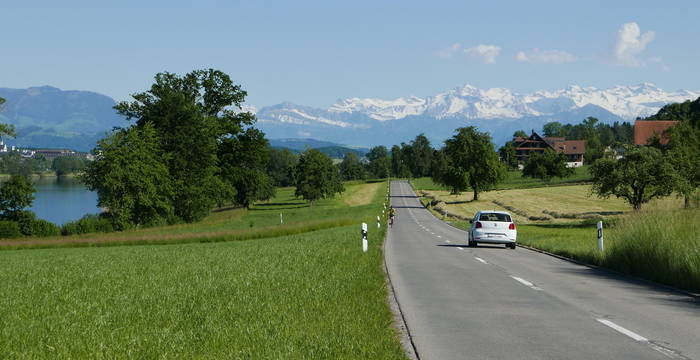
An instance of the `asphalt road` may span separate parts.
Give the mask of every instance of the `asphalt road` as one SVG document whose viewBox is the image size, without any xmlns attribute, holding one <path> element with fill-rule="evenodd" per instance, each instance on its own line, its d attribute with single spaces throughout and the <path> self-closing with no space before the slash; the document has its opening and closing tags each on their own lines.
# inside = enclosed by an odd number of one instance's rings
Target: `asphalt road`
<svg viewBox="0 0 700 360">
<path fill-rule="evenodd" d="M 392 204 L 397 210 L 396 220 L 388 235 L 385 254 L 388 272 L 419 359 L 669 359 L 700 359 L 700 299 L 629 278 L 594 269 L 522 248 L 511 250 L 498 246 L 467 247 L 467 233 L 450 226 L 436 218 L 422 207 L 408 183 L 394 181 L 391 186 Z"/>
</svg>

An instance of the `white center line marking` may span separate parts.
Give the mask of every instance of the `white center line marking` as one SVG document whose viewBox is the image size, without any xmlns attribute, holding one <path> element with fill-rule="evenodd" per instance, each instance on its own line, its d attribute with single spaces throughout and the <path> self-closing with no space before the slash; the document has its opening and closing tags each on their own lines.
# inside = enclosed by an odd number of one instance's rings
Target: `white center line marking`
<svg viewBox="0 0 700 360">
<path fill-rule="evenodd" d="M 487 262 L 481 258 L 477 257 L 475 257 L 475 259 L 484 264 L 488 264 L 488 262 Z"/>
<path fill-rule="evenodd" d="M 648 339 L 627 329 L 616 324 L 611 321 L 604 319 L 595 319 L 599 322 L 625 335 L 635 340 L 636 341 L 644 342 L 648 342 Z"/>
<path fill-rule="evenodd" d="M 514 276 L 511 275 L 511 279 L 512 278 L 517 281 L 524 285 L 529 287 L 535 290 L 543 290 L 532 283 L 524 279 Z"/>
<path fill-rule="evenodd" d="M 451 241 L 449 240 L 444 240 L 448 243 L 451 243 Z"/>
<path fill-rule="evenodd" d="M 466 250 L 462 247 L 458 247 L 459 250 Z"/>
</svg>

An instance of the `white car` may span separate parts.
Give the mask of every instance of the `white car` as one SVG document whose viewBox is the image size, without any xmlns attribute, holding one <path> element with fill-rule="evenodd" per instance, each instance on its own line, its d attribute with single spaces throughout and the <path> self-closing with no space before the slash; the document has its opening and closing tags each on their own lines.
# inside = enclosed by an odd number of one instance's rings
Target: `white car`
<svg viewBox="0 0 700 360">
<path fill-rule="evenodd" d="M 516 246 L 517 230 L 510 214 L 502 211 L 487 211 L 483 210 L 476 213 L 473 219 L 470 220 L 471 226 L 469 233 L 468 243 L 470 247 L 476 247 L 478 243 L 503 244 L 508 248 L 515 250 Z"/>
</svg>

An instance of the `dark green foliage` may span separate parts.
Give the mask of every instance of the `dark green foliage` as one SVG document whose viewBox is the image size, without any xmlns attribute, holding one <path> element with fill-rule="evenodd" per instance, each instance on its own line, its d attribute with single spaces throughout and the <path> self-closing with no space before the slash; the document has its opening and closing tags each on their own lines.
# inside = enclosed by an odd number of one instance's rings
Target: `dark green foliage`
<svg viewBox="0 0 700 360">
<path fill-rule="evenodd" d="M 0 238 L 16 238 L 22 236 L 19 225 L 16 221 L 0 220 Z"/>
<path fill-rule="evenodd" d="M 543 127 L 543 135 L 546 137 L 565 137 L 565 133 L 563 127 L 564 126 L 560 123 L 555 121 L 555 122 L 546 123 Z"/>
<path fill-rule="evenodd" d="M 428 139 L 423 134 L 419 134 L 408 146 L 405 146 L 402 150 L 405 160 L 413 177 L 418 177 L 429 176 L 432 160 L 433 150 Z"/>
<path fill-rule="evenodd" d="M 0 123 L 0 138 L 3 136 L 15 137 L 16 135 L 15 129 L 13 125 L 8 124 Z M 6 101 L 4 98 L 0 97 L 0 113 L 4 109 L 4 105 Z"/>
<path fill-rule="evenodd" d="M 363 165 L 360 162 L 356 154 L 354 153 L 346 153 L 342 161 L 339 165 L 339 169 L 342 180 L 359 180 L 365 178 L 365 173 Z"/>
<path fill-rule="evenodd" d="M 36 190 L 34 186 L 26 177 L 19 175 L 12 175 L 9 180 L 0 185 L 0 213 L 3 219 L 18 220 L 24 208 L 30 207 L 35 198 L 34 193 Z"/>
<path fill-rule="evenodd" d="M 282 149 L 270 148 L 269 153 L 269 159 L 267 167 L 267 174 L 272 178 L 274 185 L 284 187 L 294 185 L 294 168 L 296 165 L 298 160 L 298 156 L 288 149 Z"/>
<path fill-rule="evenodd" d="M 499 156 L 502 162 L 510 169 L 516 169 L 518 165 L 516 155 L 516 151 L 512 141 L 507 141 L 499 150 Z"/>
<path fill-rule="evenodd" d="M 676 191 L 684 196 L 686 208 L 690 205 L 690 199 L 700 186 L 700 128 L 692 127 L 688 122 L 684 122 L 669 130 L 670 137 L 668 156 L 669 160 L 679 175 Z"/>
<path fill-rule="evenodd" d="M 563 137 L 568 140 L 587 140 L 587 152 L 585 156 L 587 162 L 591 162 L 598 158 L 602 157 L 604 148 L 609 146 L 616 147 L 622 144 L 631 144 L 633 141 L 634 129 L 632 124 L 628 122 L 619 123 L 615 122 L 611 125 L 600 123 L 595 117 L 589 117 L 577 125 L 567 124 L 563 125 L 558 122 L 554 122 L 546 123 L 543 127 L 543 135 L 546 137 Z"/>
<path fill-rule="evenodd" d="M 172 185 L 172 205 L 174 213 L 178 218 L 188 222 L 200 220 L 209 213 L 214 204 L 220 201 L 222 196 L 230 196 L 232 192 L 219 177 L 218 145 L 222 141 L 243 132 L 243 127 L 254 123 L 256 117 L 246 112 L 239 112 L 246 94 L 238 85 L 233 84 L 229 76 L 219 71 L 211 69 L 194 71 L 182 76 L 169 73 L 160 73 L 156 75 L 155 82 L 149 91 L 133 95 L 135 101 L 130 103 L 122 102 L 114 108 L 129 119 L 136 119 L 136 125 L 140 128 L 152 123 L 157 135 L 159 154 L 166 166 Z"/>
<path fill-rule="evenodd" d="M 543 153 L 532 153 L 525 164 L 523 170 L 523 176 L 541 179 L 548 182 L 554 177 L 563 178 L 569 177 L 574 174 L 574 168 L 567 167 L 567 161 L 566 156 L 562 153 L 558 153 L 550 149 L 546 149 Z"/>
<path fill-rule="evenodd" d="M 54 236 L 61 236 L 61 228 L 55 224 L 46 220 L 28 217 L 26 220 L 19 222 L 21 233 L 27 236 L 43 237 Z"/>
<path fill-rule="evenodd" d="M 97 192 L 99 206 L 107 208 L 116 228 L 121 229 L 127 228 L 134 224 L 142 224 L 146 225 L 160 223 L 169 218 L 173 212 L 171 200 L 173 194 L 170 176 L 161 156 L 155 129 L 149 124 L 144 124 L 141 128 L 135 127 L 119 130 L 109 137 L 100 141 L 96 148 L 97 159 L 87 165 L 81 179 L 89 189 Z"/>
<path fill-rule="evenodd" d="M 388 154 L 386 147 L 382 146 L 376 146 L 370 150 L 370 151 L 366 156 L 369 161 L 368 168 L 369 172 L 376 178 L 389 178 L 391 171 L 391 161 Z"/>
<path fill-rule="evenodd" d="M 34 173 L 42 173 L 50 168 L 51 163 L 45 159 L 45 157 L 39 154 L 32 158 L 23 158 L 19 152 L 15 151 L 13 151 L 0 155 L 0 173 L 15 175 L 29 176 Z"/>
<path fill-rule="evenodd" d="M 361 157 L 365 155 L 365 151 L 339 146 L 326 146 L 322 147 L 315 148 L 328 156 L 333 159 L 340 159 L 344 158 L 345 154 L 351 152 L 355 154 L 356 156 Z"/>
<path fill-rule="evenodd" d="M 87 160 L 79 157 L 67 156 L 58 156 L 53 160 L 51 168 L 55 171 L 58 176 L 74 173 L 78 172 L 83 170 L 86 164 Z"/>
<path fill-rule="evenodd" d="M 89 214 L 78 220 L 64 224 L 61 229 L 61 234 L 66 235 L 75 235 L 88 233 L 105 232 L 111 232 L 115 231 L 111 221 L 107 217 L 91 214 Z"/>
<path fill-rule="evenodd" d="M 518 130 L 514 132 L 513 136 L 514 138 L 517 137 L 525 138 L 529 137 L 525 131 L 521 130 Z"/>
<path fill-rule="evenodd" d="M 659 149 L 651 147 L 639 147 L 631 145 L 624 146 L 625 154 L 620 160 L 609 158 L 602 158 L 592 165 L 589 170 L 593 178 L 592 191 L 601 197 L 606 198 L 612 195 L 625 200 L 636 210 L 640 209 L 643 204 L 653 199 L 670 195 L 678 183 L 678 176 L 672 165 Z"/>
<path fill-rule="evenodd" d="M 646 118 L 646 120 L 673 120 L 687 122 L 692 126 L 700 127 L 700 98 L 693 101 L 689 100 L 682 103 L 675 103 L 666 105 L 659 110 L 655 115 Z"/>
<path fill-rule="evenodd" d="M 445 171 L 433 180 L 448 187 L 455 193 L 466 191 L 468 186 L 473 192 L 473 199 L 477 201 L 479 192 L 494 188 L 506 175 L 506 168 L 499 159 L 489 134 L 477 131 L 475 127 L 465 127 L 456 129 L 456 134 L 451 138 L 445 141 L 444 153 L 448 164 Z"/>
<path fill-rule="evenodd" d="M 337 169 L 333 164 L 329 157 L 317 150 L 310 149 L 301 154 L 300 158 L 295 170 L 296 186 L 295 195 L 313 203 L 314 201 L 325 198 L 331 198 L 337 193 L 342 193 L 344 189 Z"/>
<path fill-rule="evenodd" d="M 242 133 L 224 139 L 219 147 L 219 155 L 222 178 L 234 193 L 233 198 L 235 203 L 248 208 L 255 200 L 266 200 L 272 197 L 275 189 L 273 179 L 266 174 L 269 158 L 269 145 L 262 132 L 253 128 L 249 128 Z"/>
<path fill-rule="evenodd" d="M 402 178 L 407 178 L 411 177 L 411 173 L 404 155 L 407 145 L 403 143 L 401 147 L 397 145 L 392 146 L 391 153 L 391 160 L 392 176 Z"/>
</svg>

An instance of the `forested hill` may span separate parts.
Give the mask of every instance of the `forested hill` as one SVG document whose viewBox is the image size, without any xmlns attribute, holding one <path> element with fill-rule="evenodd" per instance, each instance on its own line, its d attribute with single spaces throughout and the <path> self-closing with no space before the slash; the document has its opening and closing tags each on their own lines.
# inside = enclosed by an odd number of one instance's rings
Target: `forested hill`
<svg viewBox="0 0 700 360">
<path fill-rule="evenodd" d="M 4 110 L 0 115 L 0 122 L 14 125 L 17 130 L 17 138 L 7 142 L 21 146 L 70 148 L 83 151 L 91 150 L 97 139 L 101 138 L 103 133 L 117 126 L 124 126 L 129 125 L 124 118 L 116 114 L 113 108 L 115 101 L 110 97 L 93 92 L 85 91 L 63 90 L 48 86 L 23 89 L 0 88 L 0 97 L 5 98 Z"/>
</svg>

